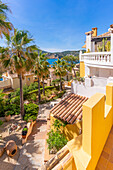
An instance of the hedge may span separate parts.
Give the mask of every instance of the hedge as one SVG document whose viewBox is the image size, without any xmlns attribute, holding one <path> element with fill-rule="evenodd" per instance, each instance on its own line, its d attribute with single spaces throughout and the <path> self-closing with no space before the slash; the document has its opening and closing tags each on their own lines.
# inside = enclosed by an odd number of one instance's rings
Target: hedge
<svg viewBox="0 0 113 170">
<path fill-rule="evenodd" d="M 35 93 L 38 93 L 38 89 L 28 92 L 28 95 Z M 53 86 L 45 86 L 45 90 L 49 89 L 53 89 L 55 87 Z M 41 93 L 43 89 L 44 88 L 40 88 Z"/>
</svg>

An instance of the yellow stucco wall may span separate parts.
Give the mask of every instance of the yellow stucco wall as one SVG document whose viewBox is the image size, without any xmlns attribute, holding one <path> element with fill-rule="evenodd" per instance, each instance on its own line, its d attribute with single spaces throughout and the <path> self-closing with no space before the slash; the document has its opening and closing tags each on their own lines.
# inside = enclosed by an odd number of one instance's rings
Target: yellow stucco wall
<svg viewBox="0 0 113 170">
<path fill-rule="evenodd" d="M 22 81 L 24 87 L 25 84 L 29 86 L 30 84 L 34 82 L 34 80 L 33 75 L 27 75 L 29 76 L 25 76 L 25 77 Z M 12 88 L 15 90 L 18 88 L 20 88 L 20 82 L 18 77 L 14 78 L 11 79 Z"/>
<path fill-rule="evenodd" d="M 80 64 L 80 77 L 84 77 L 85 75 L 85 65 L 83 61 L 81 61 Z"/>
<path fill-rule="evenodd" d="M 11 80 L 10 79 L 6 79 L 8 80 L 0 81 L 0 89 L 3 89 L 7 87 L 7 88 L 10 87 L 11 87 Z"/>
<path fill-rule="evenodd" d="M 76 137 L 80 134 L 80 130 L 82 127 L 82 122 L 78 122 L 75 124 L 67 124 L 65 127 L 61 128 L 61 130 L 64 134 L 68 140 L 71 140 Z M 51 113 L 50 117 L 51 127 L 53 130 L 53 126 L 52 125 L 56 119 Z"/>
<path fill-rule="evenodd" d="M 106 87 L 106 100 L 104 94 L 98 93 L 93 96 L 88 100 L 84 103 L 83 108 L 83 126 L 82 131 L 83 129 L 82 138 L 80 138 L 78 137 L 70 141 L 69 141 L 67 145 L 70 151 L 73 155 L 76 167 L 77 170 L 94 170 L 96 166 L 105 144 L 110 131 L 113 124 L 113 84 L 108 84 Z"/>
</svg>

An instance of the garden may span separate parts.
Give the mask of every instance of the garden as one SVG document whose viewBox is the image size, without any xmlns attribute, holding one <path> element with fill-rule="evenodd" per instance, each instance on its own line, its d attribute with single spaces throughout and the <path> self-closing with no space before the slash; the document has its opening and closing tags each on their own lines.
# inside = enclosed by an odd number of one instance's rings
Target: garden
<svg viewBox="0 0 113 170">
<path fill-rule="evenodd" d="M 38 104 L 49 102 L 55 99 L 62 97 L 62 96 L 65 92 L 65 90 L 61 91 L 59 91 L 59 87 L 57 86 L 45 86 L 45 97 L 42 92 L 44 88 L 40 87 L 41 95 L 41 99 L 40 103 L 38 101 L 38 84 L 36 81 L 35 83 L 31 83 L 30 86 L 25 85 L 23 88 L 24 105 L 24 109 L 25 113 L 24 120 L 28 122 L 28 121 L 32 119 L 33 121 L 36 120 L 38 113 Z M 0 93 L 0 117 L 12 115 L 16 115 L 20 114 L 20 90 L 19 88 L 12 92 L 7 95 L 6 96 L 1 89 Z"/>
</svg>

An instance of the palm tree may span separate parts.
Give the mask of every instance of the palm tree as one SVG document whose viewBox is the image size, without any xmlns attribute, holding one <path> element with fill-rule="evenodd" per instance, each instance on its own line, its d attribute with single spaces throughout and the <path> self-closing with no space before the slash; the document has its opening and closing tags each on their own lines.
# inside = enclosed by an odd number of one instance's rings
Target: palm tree
<svg viewBox="0 0 113 170">
<path fill-rule="evenodd" d="M 7 33 L 8 35 L 13 28 L 13 25 L 9 22 L 8 21 L 7 12 L 11 12 L 11 11 L 7 5 L 3 3 L 2 2 L 1 0 L 0 3 L 0 36 L 2 39 L 2 34 Z"/>
<path fill-rule="evenodd" d="M 42 62 L 41 60 L 42 68 L 42 74 L 43 88 L 43 94 L 45 97 L 45 91 L 44 84 L 44 80 L 49 77 L 50 72 L 49 69 L 50 68 L 49 65 L 50 65 L 48 61 L 47 62 L 48 57 L 47 59 L 46 54 L 43 54 L 42 57 Z"/>
<path fill-rule="evenodd" d="M 74 75 L 76 78 L 76 73 L 74 67 L 75 69 L 76 64 L 79 60 L 78 56 L 74 57 L 76 56 L 69 55 L 71 56 L 66 56 L 62 58 L 66 61 L 68 68 L 67 66 L 68 71 L 72 71 L 73 69 Z"/>
<path fill-rule="evenodd" d="M 64 77 L 67 73 L 67 66 L 65 61 L 61 59 L 58 59 L 57 61 L 53 63 L 53 65 L 54 71 L 56 76 L 59 76 L 60 80 L 60 92 L 62 89 L 62 77 Z"/>
<path fill-rule="evenodd" d="M 11 37 L 7 34 L 5 34 L 5 35 L 7 42 L 8 46 L 6 48 L 2 47 L 0 48 L 0 52 L 1 56 L 0 57 L 4 67 L 8 69 L 13 73 L 17 73 L 18 76 L 20 80 L 20 112 L 23 118 L 24 114 L 24 107 L 23 94 L 23 90 L 22 79 L 24 78 L 24 74 L 25 72 L 30 70 L 33 64 L 34 60 L 34 50 L 36 50 L 36 46 L 34 45 L 29 45 L 33 40 L 29 34 L 29 32 L 27 31 L 21 31 L 15 30 L 14 35 L 11 36 Z"/>
<path fill-rule="evenodd" d="M 41 101 L 41 97 L 40 86 L 40 81 L 42 77 L 43 70 L 42 59 L 44 54 L 41 53 L 43 52 L 36 52 L 35 55 L 36 56 L 33 69 L 36 76 L 37 76 L 38 80 L 38 97 L 39 103 Z"/>
</svg>

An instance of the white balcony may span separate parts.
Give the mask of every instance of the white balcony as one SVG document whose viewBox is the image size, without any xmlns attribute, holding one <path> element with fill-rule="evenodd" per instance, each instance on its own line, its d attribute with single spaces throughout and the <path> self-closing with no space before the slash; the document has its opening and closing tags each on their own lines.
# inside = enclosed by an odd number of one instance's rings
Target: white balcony
<svg viewBox="0 0 113 170">
<path fill-rule="evenodd" d="M 80 61 L 83 61 L 88 64 L 104 65 L 113 65 L 113 61 L 111 59 L 111 52 L 92 52 L 88 53 L 82 53 L 84 54 L 80 53 Z"/>
</svg>

